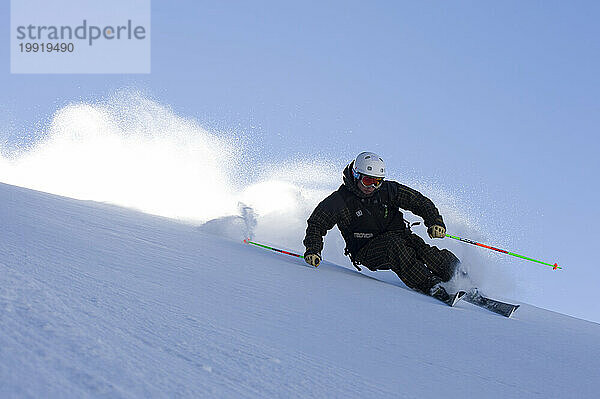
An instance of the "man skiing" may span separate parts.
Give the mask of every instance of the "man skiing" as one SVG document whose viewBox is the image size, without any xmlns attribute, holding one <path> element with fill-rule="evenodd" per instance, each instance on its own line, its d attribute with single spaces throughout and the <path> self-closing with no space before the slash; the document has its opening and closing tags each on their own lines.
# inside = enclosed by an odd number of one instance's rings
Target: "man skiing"
<svg viewBox="0 0 600 399">
<path fill-rule="evenodd" d="M 447 302 L 451 297 L 440 284 L 451 279 L 460 261 L 456 256 L 446 249 L 441 250 L 424 242 L 420 237 L 412 233 L 399 208 L 406 209 L 423 218 L 430 238 L 444 238 L 446 229 L 443 220 L 433 202 L 418 192 L 397 182 L 384 180 L 385 174 L 384 161 L 376 154 L 369 152 L 362 152 L 343 170 L 343 184 L 317 206 L 307 221 L 306 235 L 303 242 L 306 248 L 304 256 L 306 262 L 311 265 L 317 267 L 321 260 L 321 251 L 323 247 L 323 238 L 330 229 L 337 225 L 346 243 L 345 255 L 349 255 L 356 268 L 360 263 L 371 270 L 393 270 L 407 286 Z"/>
</svg>

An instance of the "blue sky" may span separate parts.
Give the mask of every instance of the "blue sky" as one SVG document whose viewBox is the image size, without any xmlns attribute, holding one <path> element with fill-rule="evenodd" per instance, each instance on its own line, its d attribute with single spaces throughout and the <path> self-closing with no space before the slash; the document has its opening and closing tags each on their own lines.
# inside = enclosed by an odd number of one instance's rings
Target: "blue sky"
<svg viewBox="0 0 600 399">
<path fill-rule="evenodd" d="M 600 280 L 594 237 L 600 214 L 595 202 L 598 194 L 600 103 L 600 5 L 596 2 L 531 1 L 527 2 L 428 1 L 414 2 L 218 2 L 184 1 L 175 3 L 155 0 L 152 4 L 152 73 L 148 75 L 11 75 L 9 57 L 9 3 L 0 4 L 4 36 L 0 41 L 0 124 L 5 138 L 21 137 L 51 116 L 55 110 L 72 101 L 99 98 L 123 87 L 139 88 L 182 115 L 196 118 L 205 126 L 225 130 L 238 130 L 263 142 L 254 151 L 258 157 L 331 156 L 349 159 L 361 150 L 379 151 L 399 177 L 405 169 L 460 194 L 458 198 L 473 207 L 492 237 L 496 235 L 518 252 L 563 264 L 566 269 L 559 273 L 517 260 L 518 277 L 529 284 L 523 300 L 600 322 L 600 311 L 587 307 Z"/>
</svg>

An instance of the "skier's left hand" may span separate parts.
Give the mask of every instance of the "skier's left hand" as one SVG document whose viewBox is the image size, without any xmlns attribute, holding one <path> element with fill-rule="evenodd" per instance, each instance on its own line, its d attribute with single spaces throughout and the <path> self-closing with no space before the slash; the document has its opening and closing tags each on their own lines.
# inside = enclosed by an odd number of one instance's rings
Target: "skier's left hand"
<svg viewBox="0 0 600 399">
<path fill-rule="evenodd" d="M 312 266 L 317 267 L 318 267 L 321 261 L 321 259 L 320 255 L 316 254 L 307 254 L 309 255 L 305 255 L 304 260 L 305 258 L 305 262 Z"/>
<path fill-rule="evenodd" d="M 446 233 L 446 231 L 445 227 L 438 225 L 434 225 L 430 227 L 429 227 L 427 232 L 431 239 L 432 238 L 444 238 Z"/>
</svg>

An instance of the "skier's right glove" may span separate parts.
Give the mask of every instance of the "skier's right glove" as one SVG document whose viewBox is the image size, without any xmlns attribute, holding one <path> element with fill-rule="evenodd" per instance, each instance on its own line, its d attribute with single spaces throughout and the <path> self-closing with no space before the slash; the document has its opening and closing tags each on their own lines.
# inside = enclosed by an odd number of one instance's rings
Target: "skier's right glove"
<svg viewBox="0 0 600 399">
<path fill-rule="evenodd" d="M 305 255 L 304 258 L 305 262 L 312 266 L 313 266 L 317 268 L 321 261 L 321 257 L 317 254 L 308 254 L 310 255 Z"/>
</svg>

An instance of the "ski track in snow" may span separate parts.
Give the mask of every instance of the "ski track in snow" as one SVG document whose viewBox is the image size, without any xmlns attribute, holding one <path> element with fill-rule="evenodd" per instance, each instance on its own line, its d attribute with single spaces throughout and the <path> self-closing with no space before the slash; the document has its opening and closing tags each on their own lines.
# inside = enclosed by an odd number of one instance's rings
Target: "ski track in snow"
<svg viewBox="0 0 600 399">
<path fill-rule="evenodd" d="M 475 397 L 498 398 L 594 398 L 600 387 L 600 325 L 525 305 L 509 320 L 462 302 L 454 309 L 397 285 L 383 272 L 381 281 L 328 262 L 313 270 L 298 260 L 197 231 L 197 227 L 108 205 L 65 198 L 0 184 L 0 397 L 103 397 L 118 398 L 157 397 L 282 398 L 299 397 L 380 398 Z"/>
</svg>

